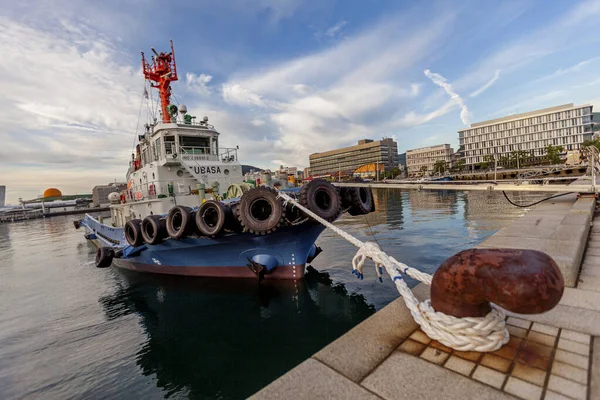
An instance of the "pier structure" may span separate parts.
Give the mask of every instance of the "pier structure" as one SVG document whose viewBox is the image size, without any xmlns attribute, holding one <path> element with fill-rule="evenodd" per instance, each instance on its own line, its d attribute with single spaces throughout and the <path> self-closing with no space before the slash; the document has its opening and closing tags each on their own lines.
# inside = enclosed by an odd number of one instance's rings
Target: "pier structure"
<svg viewBox="0 0 600 400">
<path fill-rule="evenodd" d="M 453 350 L 426 336 L 412 317 L 402 298 L 398 298 L 363 322 L 251 397 L 257 399 L 463 399 L 467 398 L 539 400 L 544 399 L 570 399 L 585 400 L 600 399 L 600 215 L 595 219 L 597 186 L 591 182 L 577 181 L 552 192 L 576 192 L 541 203 L 520 218 L 479 244 L 478 248 L 511 248 L 538 250 L 550 255 L 557 262 L 565 281 L 565 289 L 559 304 L 549 312 L 536 315 L 523 315 L 507 312 L 507 327 L 511 337 L 509 342 L 498 350 L 490 353 L 464 352 Z M 419 283 L 412 291 L 420 302 L 430 297 L 429 287 Z M 476 189 L 469 184 L 470 190 L 498 190 L 485 187 Z"/>
</svg>

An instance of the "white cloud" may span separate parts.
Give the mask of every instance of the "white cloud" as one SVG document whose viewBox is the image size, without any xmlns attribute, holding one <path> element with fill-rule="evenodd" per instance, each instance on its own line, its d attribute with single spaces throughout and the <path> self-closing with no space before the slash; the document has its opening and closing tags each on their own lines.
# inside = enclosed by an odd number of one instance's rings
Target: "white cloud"
<svg viewBox="0 0 600 400">
<path fill-rule="evenodd" d="M 469 95 L 471 97 L 476 97 L 482 93 L 490 87 L 499 79 L 501 70 L 497 69 L 499 70 L 496 70 L 493 77 L 489 81 Z"/>
<path fill-rule="evenodd" d="M 575 72 L 580 72 L 585 66 L 590 64 L 596 61 L 600 60 L 600 57 L 595 57 L 588 59 L 566 68 L 559 68 L 553 73 L 536 80 L 536 83 L 547 80 L 555 78 L 563 75 L 568 74 Z"/>
<path fill-rule="evenodd" d="M 451 84 L 447 82 L 445 78 L 439 74 L 433 73 L 427 68 L 424 73 L 432 82 L 439 86 L 443 88 L 444 90 L 461 109 L 460 117 L 462 122 L 466 125 L 470 125 L 469 116 L 469 112 L 467 107 L 462 98 L 453 89 Z"/>
<path fill-rule="evenodd" d="M 222 87 L 222 91 L 223 99 L 228 103 L 233 105 L 266 107 L 267 105 L 260 95 L 254 93 L 238 84 L 224 84 Z"/>
<path fill-rule="evenodd" d="M 337 23 L 325 31 L 325 36 L 332 38 L 340 35 L 342 29 L 348 22 L 344 20 L 342 20 Z"/>
<path fill-rule="evenodd" d="M 210 93 L 212 89 L 208 85 L 211 81 L 213 77 L 207 74 L 201 74 L 199 75 L 192 73 L 187 72 L 185 76 L 185 81 L 189 89 L 194 92 L 201 95 L 206 95 Z"/>
<path fill-rule="evenodd" d="M 265 125 L 265 121 L 257 118 L 249 122 L 254 126 L 259 127 Z"/>
</svg>

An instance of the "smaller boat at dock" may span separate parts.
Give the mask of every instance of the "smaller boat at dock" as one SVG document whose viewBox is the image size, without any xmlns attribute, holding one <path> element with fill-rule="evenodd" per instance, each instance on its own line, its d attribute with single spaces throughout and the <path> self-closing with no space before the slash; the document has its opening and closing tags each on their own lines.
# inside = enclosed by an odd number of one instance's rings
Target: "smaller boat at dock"
<svg viewBox="0 0 600 400">
<path fill-rule="evenodd" d="M 172 82 L 178 79 L 173 45 L 171 41 L 171 51 L 158 53 L 153 48 L 154 56 L 148 62 L 142 52 L 142 65 L 145 78 L 159 91 L 161 118 L 146 126 L 128 166 L 126 191 L 110 193 L 110 221 L 88 215 L 74 223 L 76 228 L 84 227 L 86 238 L 97 246 L 96 266 L 102 268 L 112 265 L 141 272 L 194 276 L 284 279 L 298 279 L 304 275 L 305 266 L 321 252 L 314 242 L 325 228 L 279 198 L 278 189 L 283 190 L 320 217 L 332 222 L 346 211 L 352 215 L 367 214 L 375 209 L 370 188 L 348 187 L 338 189 L 324 180 L 313 180 L 301 188 L 279 189 L 275 181 L 254 185 L 243 182 L 242 169 L 237 153 L 239 148 L 223 148 L 219 146 L 220 134 L 205 116 L 198 122 L 188 113 L 185 105 L 170 104 Z"/>
</svg>

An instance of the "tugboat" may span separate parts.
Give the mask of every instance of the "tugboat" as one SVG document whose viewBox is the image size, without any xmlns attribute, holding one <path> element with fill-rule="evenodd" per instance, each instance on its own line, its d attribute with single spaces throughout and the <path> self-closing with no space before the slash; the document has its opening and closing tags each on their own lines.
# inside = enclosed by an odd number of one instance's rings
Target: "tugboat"
<svg viewBox="0 0 600 400">
<path fill-rule="evenodd" d="M 126 190 L 110 194 L 110 223 L 86 214 L 82 220 L 74 221 L 75 228 L 84 227 L 86 239 L 97 245 L 96 266 L 102 268 L 112 266 L 144 272 L 192 276 L 287 279 L 298 279 L 303 277 L 306 264 L 312 261 L 320 251 L 314 242 L 325 228 L 302 214 L 298 209 L 283 203 L 273 185 L 252 187 L 244 182 L 236 148 L 219 148 L 219 133 L 206 117 L 197 123 L 184 106 L 171 104 L 171 83 L 178 80 L 173 44 L 171 40 L 171 52 L 155 52 L 149 62 L 142 52 L 142 68 L 146 80 L 159 91 L 161 120 L 146 125 L 145 133 L 138 137 L 139 142 L 129 164 Z M 368 213 L 374 209 L 371 190 L 363 188 L 344 188 L 340 191 L 325 180 L 313 180 L 299 189 L 287 189 L 286 193 L 293 195 L 306 207 L 328 221 L 334 221 L 344 211 L 357 215 Z"/>
</svg>

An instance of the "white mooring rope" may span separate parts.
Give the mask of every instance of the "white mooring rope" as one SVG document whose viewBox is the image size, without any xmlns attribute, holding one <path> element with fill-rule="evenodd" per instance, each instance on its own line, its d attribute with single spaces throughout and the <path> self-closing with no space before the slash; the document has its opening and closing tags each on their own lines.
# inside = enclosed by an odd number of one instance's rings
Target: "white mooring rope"
<svg viewBox="0 0 600 400">
<path fill-rule="evenodd" d="M 427 285 L 431 285 L 432 276 L 410 267 L 400 262 L 388 255 L 374 242 L 363 242 L 325 220 L 303 206 L 284 192 L 279 192 L 279 197 L 295 205 L 308 215 L 356 246 L 358 250 L 352 261 L 353 272 L 358 278 L 363 279 L 363 267 L 367 257 L 375 262 L 377 276 L 381 279 L 384 266 L 403 298 L 414 319 L 428 336 L 455 350 L 464 351 L 493 352 L 508 342 L 509 334 L 505 326 L 505 315 L 502 309 L 492 303 L 492 310 L 485 317 L 479 318 L 472 317 L 462 318 L 454 317 L 434 310 L 431 305 L 430 300 L 419 302 L 405 282 L 402 275 L 407 275 Z"/>
</svg>

